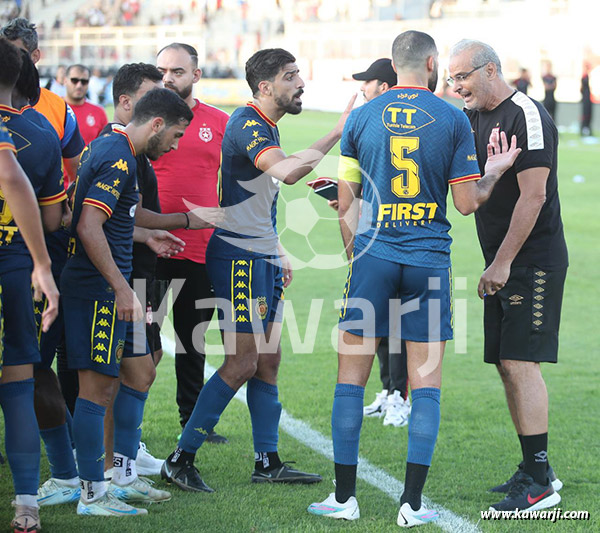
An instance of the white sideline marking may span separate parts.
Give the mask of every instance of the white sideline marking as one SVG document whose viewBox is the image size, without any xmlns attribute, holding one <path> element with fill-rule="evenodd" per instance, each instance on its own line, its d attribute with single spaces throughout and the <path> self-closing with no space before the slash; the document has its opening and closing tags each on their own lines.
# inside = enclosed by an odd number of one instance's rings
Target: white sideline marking
<svg viewBox="0 0 600 533">
<path fill-rule="evenodd" d="M 289 435 L 303 444 L 333 461 L 333 442 L 301 420 L 294 418 L 282 409 L 280 424 L 280 428 Z M 379 490 L 383 492 L 399 504 L 400 497 L 404 489 L 404 484 L 381 469 L 373 465 L 365 458 L 359 457 L 357 476 Z M 445 508 L 435 503 L 423 495 L 422 501 L 426 508 L 436 510 L 441 517 L 433 523 L 445 531 L 453 533 L 477 533 L 481 531 L 475 524 Z M 162 336 L 162 345 L 165 352 L 174 357 L 175 345 L 172 340 Z M 235 398 L 246 405 L 246 387 L 242 386 L 237 392 Z M 205 372 L 207 379 L 216 372 L 215 368 L 206 363 Z"/>
</svg>

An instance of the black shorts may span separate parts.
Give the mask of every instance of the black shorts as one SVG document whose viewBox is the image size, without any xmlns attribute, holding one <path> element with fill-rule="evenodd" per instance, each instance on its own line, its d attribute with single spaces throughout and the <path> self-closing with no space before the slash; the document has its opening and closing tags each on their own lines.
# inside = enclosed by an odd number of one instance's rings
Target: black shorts
<svg viewBox="0 0 600 533">
<path fill-rule="evenodd" d="M 163 297 L 166 295 L 166 291 L 161 290 L 160 280 L 153 279 L 155 280 L 147 280 L 146 291 L 146 335 L 150 351 L 151 354 L 162 348 L 160 333 L 160 327 L 158 323 L 154 321 L 154 314 L 158 309 Z"/>
<path fill-rule="evenodd" d="M 504 288 L 494 295 L 484 297 L 484 328 L 485 338 L 484 359 L 485 363 L 498 364 L 502 359 L 557 363 L 559 326 L 566 270 L 548 271 L 538 267 L 513 267 L 508 281 Z"/>
</svg>

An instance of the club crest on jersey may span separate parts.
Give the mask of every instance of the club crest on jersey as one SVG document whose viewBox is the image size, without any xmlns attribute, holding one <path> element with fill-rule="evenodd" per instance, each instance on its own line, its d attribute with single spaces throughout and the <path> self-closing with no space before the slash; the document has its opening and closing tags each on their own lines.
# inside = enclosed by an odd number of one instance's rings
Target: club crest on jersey
<svg viewBox="0 0 600 533">
<path fill-rule="evenodd" d="M 266 297 L 259 297 L 257 298 L 256 307 L 256 312 L 262 321 L 266 318 L 268 311 L 268 306 L 266 301 Z"/>
<path fill-rule="evenodd" d="M 123 356 L 125 340 L 119 340 L 117 346 L 115 353 L 116 360 L 118 364 L 120 364 Z"/>
<path fill-rule="evenodd" d="M 93 127 L 96 123 L 95 117 L 91 114 L 87 116 L 86 121 L 87 125 L 91 127 Z"/>
<path fill-rule="evenodd" d="M 213 134 L 211 128 L 209 127 L 201 127 L 199 130 L 199 138 L 206 143 L 210 142 L 213 138 Z"/>
</svg>

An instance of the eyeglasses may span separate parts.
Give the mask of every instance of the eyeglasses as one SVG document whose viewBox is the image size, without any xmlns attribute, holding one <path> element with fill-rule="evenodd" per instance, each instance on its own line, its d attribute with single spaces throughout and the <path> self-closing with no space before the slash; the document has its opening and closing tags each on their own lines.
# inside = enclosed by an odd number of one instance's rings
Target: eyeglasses
<svg viewBox="0 0 600 533">
<path fill-rule="evenodd" d="M 479 66 L 464 74 L 457 74 L 454 78 L 452 77 L 448 77 L 446 81 L 447 81 L 448 85 L 453 86 L 456 82 L 461 83 L 465 81 L 471 74 L 487 65 L 487 63 L 484 64 Z"/>
<path fill-rule="evenodd" d="M 70 80 L 73 85 L 78 85 L 76 84 L 80 83 L 85 86 L 89 84 L 89 79 L 79 78 L 73 78 L 74 77 L 70 78 Z"/>
</svg>

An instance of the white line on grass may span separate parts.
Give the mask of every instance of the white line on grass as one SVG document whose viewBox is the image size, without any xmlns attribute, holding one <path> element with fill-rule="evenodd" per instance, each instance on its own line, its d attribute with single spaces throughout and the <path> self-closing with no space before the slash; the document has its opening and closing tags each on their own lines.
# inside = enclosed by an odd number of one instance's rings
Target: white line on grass
<svg viewBox="0 0 600 533">
<path fill-rule="evenodd" d="M 291 416 L 283 409 L 281 415 L 280 428 L 295 439 L 303 444 L 333 461 L 333 448 L 332 441 L 317 431 L 313 429 L 306 423 Z M 402 482 L 393 477 L 383 470 L 373 465 L 366 458 L 360 457 L 357 472 L 358 477 L 386 494 L 396 502 L 399 502 L 404 486 Z M 436 510 L 441 517 L 433 523 L 448 532 L 473 533 L 482 531 L 475 524 L 432 501 L 428 497 L 423 497 L 423 503 L 427 508 Z M 162 343 L 164 351 L 174 357 L 175 345 L 172 340 L 163 336 Z M 246 387 L 244 386 L 237 391 L 235 398 L 246 405 Z M 207 363 L 205 363 L 205 373 L 209 378 L 217 370 Z"/>
</svg>

